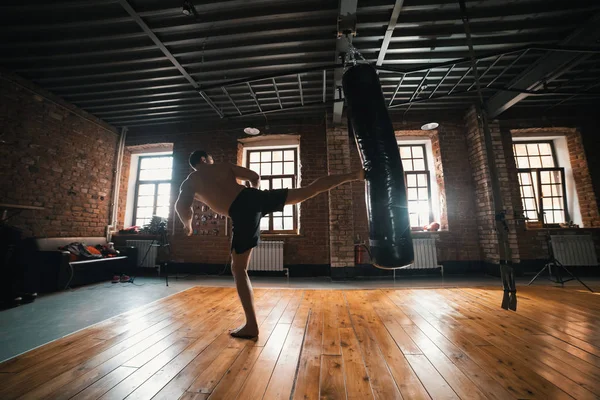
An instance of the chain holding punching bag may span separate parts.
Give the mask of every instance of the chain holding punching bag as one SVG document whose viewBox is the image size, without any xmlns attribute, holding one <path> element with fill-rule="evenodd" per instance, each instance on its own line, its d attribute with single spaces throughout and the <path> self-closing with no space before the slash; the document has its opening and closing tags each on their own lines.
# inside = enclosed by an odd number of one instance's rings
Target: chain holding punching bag
<svg viewBox="0 0 600 400">
<path fill-rule="evenodd" d="M 374 68 L 368 64 L 357 64 L 350 67 L 343 75 L 343 87 L 348 108 L 348 115 L 366 174 L 366 183 L 367 187 L 366 200 L 369 221 L 370 237 L 370 249 L 372 262 L 376 267 L 384 269 L 395 269 L 404 267 L 413 262 L 414 254 L 411 236 L 404 173 L 398 147 L 393 128 L 386 106 L 378 76 Z"/>
</svg>

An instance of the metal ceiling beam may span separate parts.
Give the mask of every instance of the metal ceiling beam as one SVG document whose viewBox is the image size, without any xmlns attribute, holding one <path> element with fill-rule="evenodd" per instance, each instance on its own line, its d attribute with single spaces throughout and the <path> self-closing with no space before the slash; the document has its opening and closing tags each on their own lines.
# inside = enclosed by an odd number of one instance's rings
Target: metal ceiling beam
<svg viewBox="0 0 600 400">
<path fill-rule="evenodd" d="M 251 95 L 255 102 L 260 112 L 263 112 L 262 108 L 255 93 L 252 88 L 250 82 L 246 82 Z"/>
<path fill-rule="evenodd" d="M 552 52 L 542 57 L 530 68 L 515 79 L 508 87 L 511 88 L 524 89 L 534 91 L 544 87 L 545 84 L 556 79 L 590 57 L 592 55 L 581 55 L 573 53 L 561 52 Z M 596 14 L 582 26 L 559 44 L 566 46 L 572 45 L 583 46 L 595 46 L 600 36 L 600 13 Z M 529 95 L 524 93 L 515 94 L 511 92 L 502 91 L 497 93 L 489 99 L 486 105 L 487 112 L 491 119 L 496 117 Z"/>
<path fill-rule="evenodd" d="M 322 91 L 323 103 L 327 102 L 326 101 L 326 70 L 323 70 L 322 83 Z"/>
<path fill-rule="evenodd" d="M 118 0 L 121 5 L 131 17 L 149 37 L 161 51 L 180 72 L 191 85 L 198 91 L 201 96 L 216 113 L 223 119 L 224 115 L 204 91 L 200 90 L 200 86 L 190 75 L 150 28 L 142 19 L 126 0 Z"/>
<path fill-rule="evenodd" d="M 278 101 L 281 109 L 283 109 L 283 107 L 279 93 L 275 79 L 274 77 L 272 80 L 273 87 L 277 96 Z"/>
<path fill-rule="evenodd" d="M 384 36 L 380 49 L 376 64 L 378 66 L 382 65 L 386 53 L 398 19 L 404 0 L 396 0 L 393 8 L 389 23 Z"/>
<path fill-rule="evenodd" d="M 335 63 L 343 62 L 343 56 L 348 50 L 348 43 L 351 42 L 353 37 L 356 32 L 356 13 L 358 0 L 339 0 L 338 17 L 337 32 L 338 38 L 336 42 Z M 342 79 L 344 71 L 343 67 L 334 69 L 334 74 L 333 97 L 334 101 L 333 112 L 333 124 L 340 124 L 342 120 L 343 107 L 344 105 L 343 101 L 337 101 L 343 99 L 342 86 Z"/>
<path fill-rule="evenodd" d="M 299 90 L 301 102 L 302 105 L 304 105 L 304 98 L 302 84 L 301 77 L 299 73 L 297 76 Z"/>
</svg>

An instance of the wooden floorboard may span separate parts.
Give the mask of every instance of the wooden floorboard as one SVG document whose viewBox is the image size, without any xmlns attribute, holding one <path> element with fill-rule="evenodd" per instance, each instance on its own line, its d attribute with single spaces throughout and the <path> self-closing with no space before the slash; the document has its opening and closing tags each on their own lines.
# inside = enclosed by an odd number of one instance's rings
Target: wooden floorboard
<svg viewBox="0 0 600 400">
<path fill-rule="evenodd" d="M 182 399 L 186 400 L 255 399 L 599 399 L 600 392 L 600 295 L 579 289 L 532 286 L 519 288 L 518 312 L 500 309 L 502 293 L 498 287 L 474 288 L 340 290 L 255 289 L 256 307 L 261 333 L 256 341 L 232 338 L 228 331 L 244 323 L 243 312 L 234 288 L 196 287 L 120 315 L 26 353 L 0 364 L 0 399 Z"/>
</svg>

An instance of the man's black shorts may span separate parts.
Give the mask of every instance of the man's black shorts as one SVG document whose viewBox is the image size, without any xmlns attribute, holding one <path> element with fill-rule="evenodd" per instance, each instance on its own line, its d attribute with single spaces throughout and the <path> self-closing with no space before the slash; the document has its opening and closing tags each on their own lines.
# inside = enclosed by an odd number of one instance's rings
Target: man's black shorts
<svg viewBox="0 0 600 400">
<path fill-rule="evenodd" d="M 229 210 L 229 215 L 232 221 L 233 238 L 232 241 L 232 248 L 238 254 L 244 253 L 248 250 L 257 246 L 260 239 L 260 222 L 261 218 L 270 213 L 283 210 L 288 194 L 288 189 L 279 189 L 262 191 L 254 188 L 244 188 L 238 195 L 232 204 Z"/>
</svg>

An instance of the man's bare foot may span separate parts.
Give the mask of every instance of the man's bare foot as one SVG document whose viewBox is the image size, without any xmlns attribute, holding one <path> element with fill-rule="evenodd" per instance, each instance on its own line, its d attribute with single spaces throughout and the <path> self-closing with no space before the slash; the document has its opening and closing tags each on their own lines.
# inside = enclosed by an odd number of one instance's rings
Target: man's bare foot
<svg viewBox="0 0 600 400">
<path fill-rule="evenodd" d="M 257 327 L 249 327 L 246 325 L 244 325 L 236 329 L 230 331 L 230 335 L 234 337 L 248 339 L 253 339 L 258 337 L 259 331 Z"/>
</svg>

